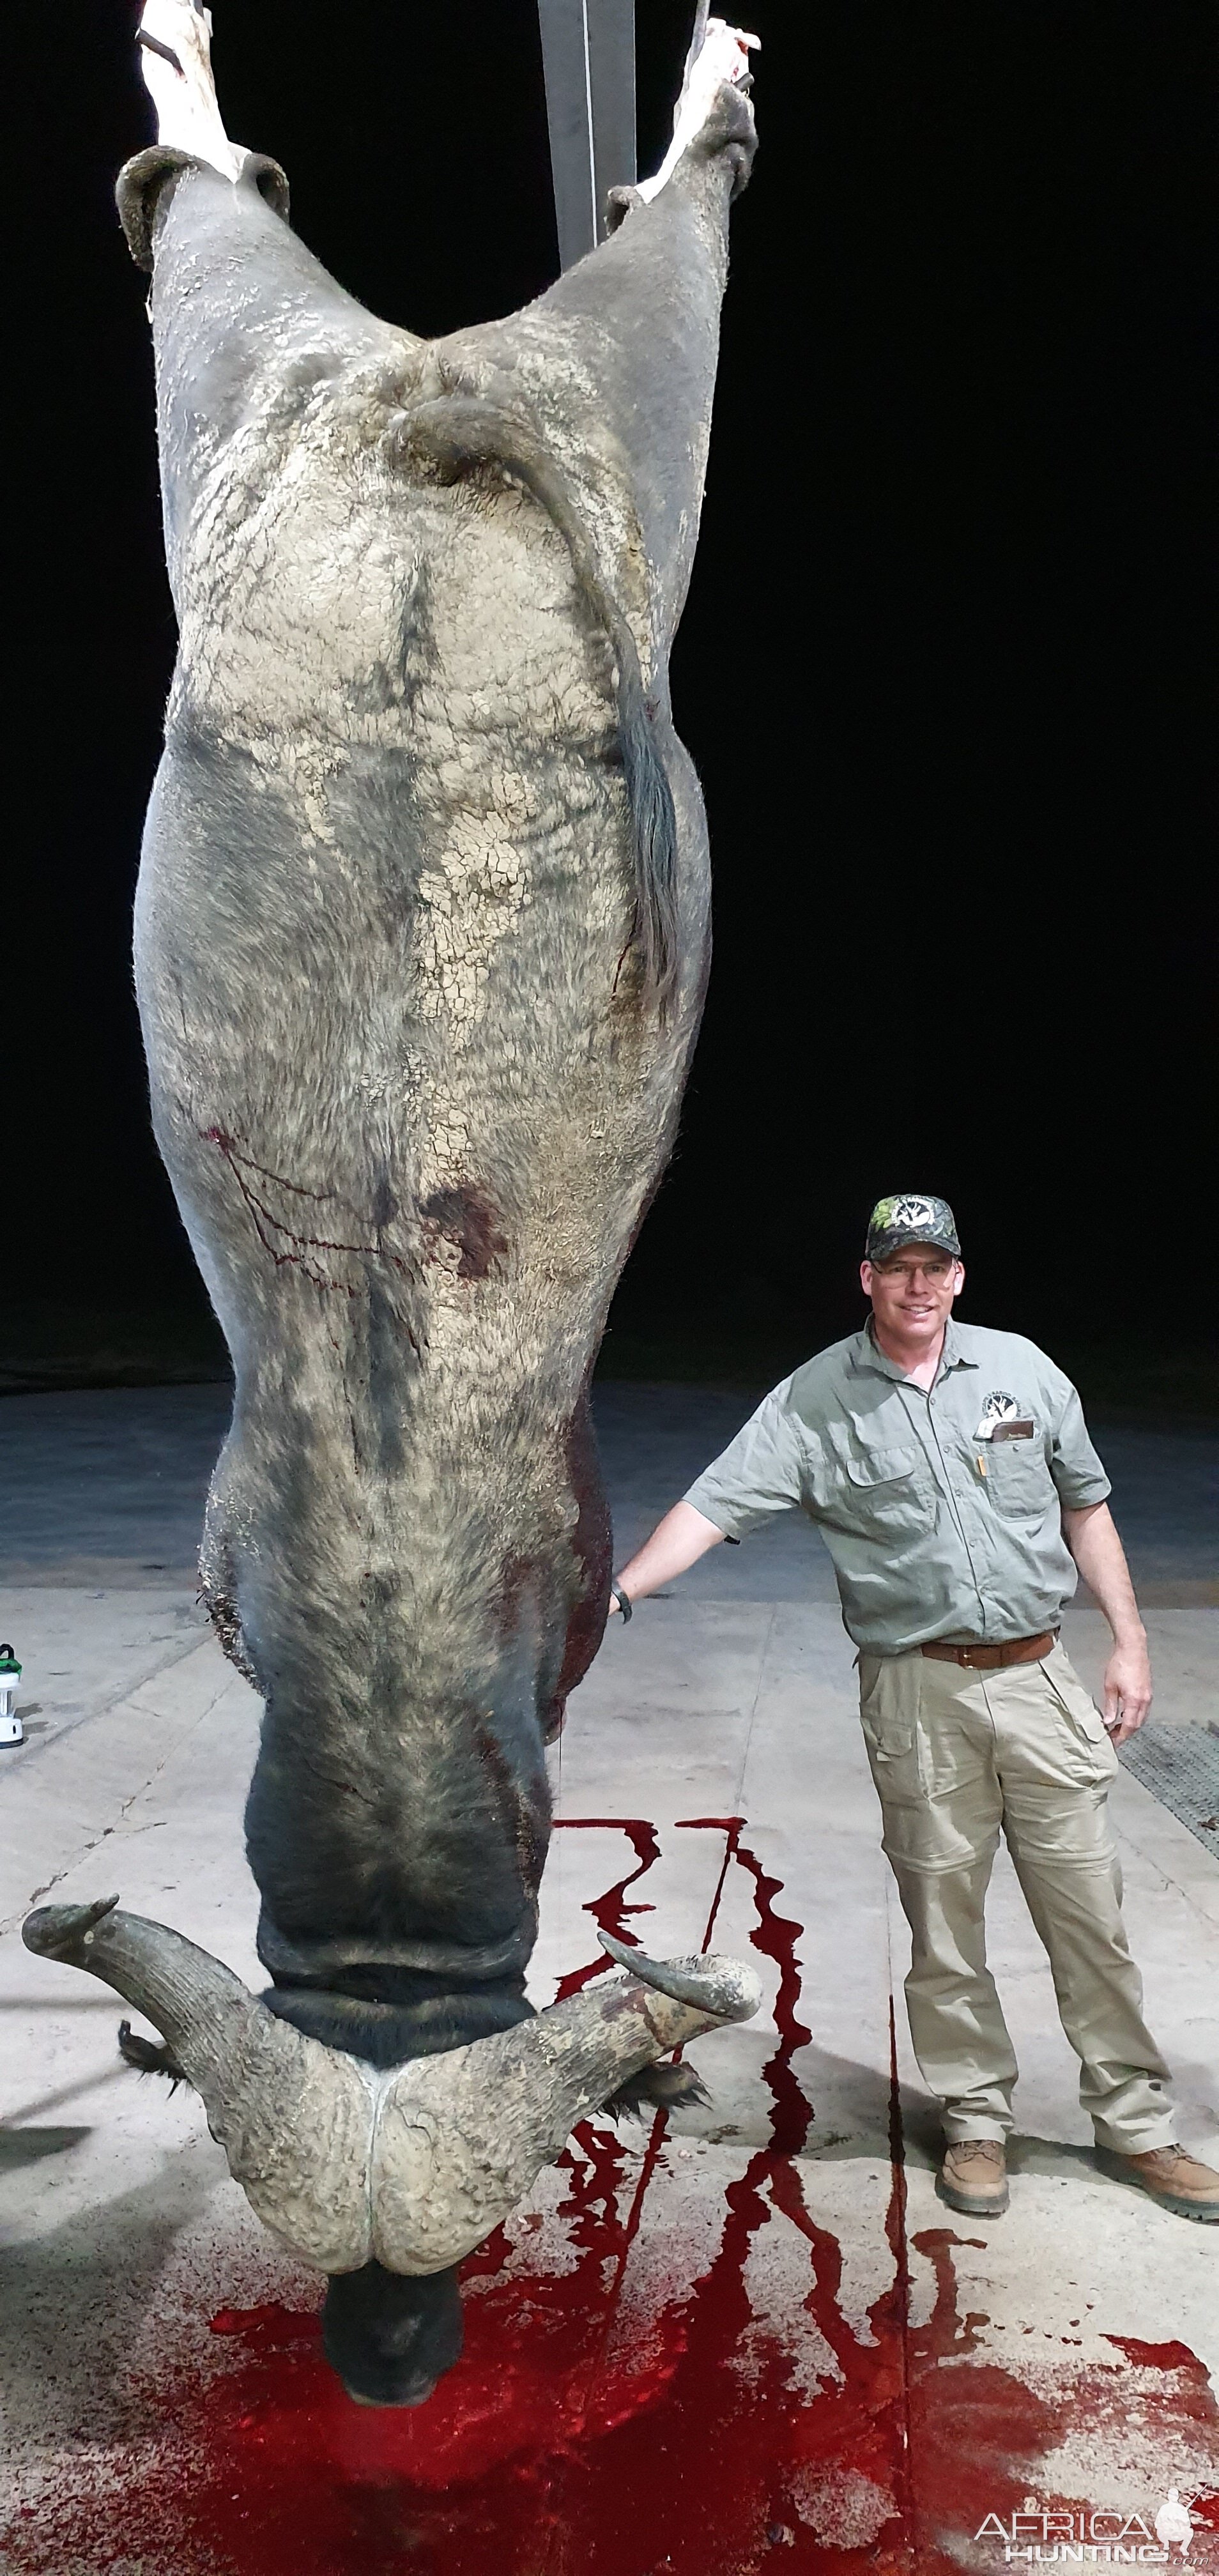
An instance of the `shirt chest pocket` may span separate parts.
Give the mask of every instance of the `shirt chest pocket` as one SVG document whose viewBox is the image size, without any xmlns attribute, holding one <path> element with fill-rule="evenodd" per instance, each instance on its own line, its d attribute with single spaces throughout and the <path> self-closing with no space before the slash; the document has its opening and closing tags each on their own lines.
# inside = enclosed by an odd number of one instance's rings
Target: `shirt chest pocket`
<svg viewBox="0 0 1219 2576">
<path fill-rule="evenodd" d="M 934 1516 L 934 1491 L 929 1467 L 920 1449 L 909 1447 L 878 1449 L 838 1460 L 833 1516 L 848 1528 L 869 1536 L 893 1539 L 924 1534 L 930 1527 Z"/>
<path fill-rule="evenodd" d="M 992 1444 L 987 1462 L 987 1488 L 994 1509 L 1005 1519 L 1042 1519 L 1056 1502 L 1056 1490 L 1040 1442 L 1034 1440 L 1020 1443 L 1008 1442 Z"/>
</svg>

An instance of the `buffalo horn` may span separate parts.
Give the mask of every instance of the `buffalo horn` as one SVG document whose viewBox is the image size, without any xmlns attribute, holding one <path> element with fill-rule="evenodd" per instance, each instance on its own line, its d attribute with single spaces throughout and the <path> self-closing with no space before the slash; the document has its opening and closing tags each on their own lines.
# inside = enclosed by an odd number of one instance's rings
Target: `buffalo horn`
<svg viewBox="0 0 1219 2576">
<path fill-rule="evenodd" d="M 388 2270 L 429 2274 L 459 2262 L 502 2220 L 561 2148 L 575 2122 L 598 2107 L 636 2071 L 724 2021 L 749 2019 L 761 2002 L 760 1984 L 749 1967 L 717 1955 L 656 1964 L 629 1950 L 630 1974 L 598 1981 L 512 2029 L 439 2056 L 413 2062 L 394 2075 L 383 2098 L 373 2153 L 374 2254 Z"/>
<path fill-rule="evenodd" d="M 47 1905 L 25 1918 L 22 1937 L 29 1950 L 87 1970 L 103 1980 L 160 2029 L 203 2101 L 210 2128 L 256 2213 L 293 2252 L 330 2273 L 357 2270 L 369 2259 L 371 2232 L 369 2193 L 375 2089 L 372 2072 L 297 2031 L 271 2013 L 226 1966 L 170 1928 L 117 1909 L 117 1897 L 82 1905 Z"/>
<path fill-rule="evenodd" d="M 753 1970 L 730 1957 L 701 1955 L 695 1958 L 655 1961 L 637 1947 L 629 1947 L 602 1930 L 599 1935 L 601 1948 L 622 1968 L 651 1987 L 700 2012 L 728 2021 L 749 2019 L 758 2008 L 761 1994 Z"/>
</svg>

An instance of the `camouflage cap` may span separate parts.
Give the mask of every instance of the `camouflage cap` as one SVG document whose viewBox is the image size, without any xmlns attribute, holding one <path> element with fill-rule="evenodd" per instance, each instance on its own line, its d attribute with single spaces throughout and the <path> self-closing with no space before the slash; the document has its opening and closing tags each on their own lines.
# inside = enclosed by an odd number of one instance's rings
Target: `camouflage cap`
<svg viewBox="0 0 1219 2576">
<path fill-rule="evenodd" d="M 864 1257 L 871 1262 L 883 1262 L 903 1247 L 913 1244 L 932 1245 L 960 1259 L 960 1245 L 952 1209 L 942 1198 L 920 1194 L 900 1194 L 879 1199 L 869 1218 Z"/>
</svg>

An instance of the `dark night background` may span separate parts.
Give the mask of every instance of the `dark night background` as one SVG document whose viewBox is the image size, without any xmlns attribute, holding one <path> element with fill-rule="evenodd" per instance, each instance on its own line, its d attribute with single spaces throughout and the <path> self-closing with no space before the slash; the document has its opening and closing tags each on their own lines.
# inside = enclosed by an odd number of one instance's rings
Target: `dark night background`
<svg viewBox="0 0 1219 2576">
<path fill-rule="evenodd" d="M 1186 1411 L 1205 1401 L 1209 1268 L 1195 1266 L 1209 1179 L 1210 1012 L 1201 907 L 1203 420 L 1201 176 L 1214 87 L 1209 13 L 1157 0 L 759 2 L 757 174 L 736 216 L 706 520 L 673 679 L 678 720 L 704 778 L 716 871 L 716 962 L 679 1150 L 616 1302 L 607 1365 L 766 1380 L 857 1320 L 855 1271 L 866 1208 L 883 1188 L 941 1189 L 955 1203 L 971 1268 L 963 1312 L 1046 1340 L 1098 1400 Z M 68 19 L 41 0 L 10 0 L 7 311 L 19 600 L 9 753 L 3 1385 L 218 1373 L 218 1346 L 148 1130 L 128 953 L 130 902 L 174 639 L 160 548 L 144 291 L 112 212 L 114 170 L 153 133 L 124 0 L 80 0 Z M 532 0 L 452 0 L 448 8 L 215 0 L 217 82 L 229 132 L 287 165 L 296 226 L 346 287 L 423 333 L 505 312 L 544 288 L 556 270 L 539 46 Z M 638 0 L 640 167 L 660 158 L 688 30 L 689 0 Z"/>
</svg>

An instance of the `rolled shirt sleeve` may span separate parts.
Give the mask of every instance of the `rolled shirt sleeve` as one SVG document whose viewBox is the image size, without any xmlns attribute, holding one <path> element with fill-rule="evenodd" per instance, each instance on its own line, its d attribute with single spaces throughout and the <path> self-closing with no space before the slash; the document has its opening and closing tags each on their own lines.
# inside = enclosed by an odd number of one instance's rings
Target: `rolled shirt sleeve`
<svg viewBox="0 0 1219 2576">
<path fill-rule="evenodd" d="M 687 1491 L 683 1499 L 730 1538 L 741 1538 L 779 1513 L 798 1507 L 805 1500 L 807 1470 L 806 1439 L 788 1404 L 792 1382 L 790 1378 L 773 1390 L 728 1446 Z"/>
<path fill-rule="evenodd" d="M 1079 1509 L 1107 1500 L 1113 1488 L 1087 1430 L 1081 1402 L 1076 1389 L 1062 1373 L 1052 1369 L 1050 1387 L 1052 1402 L 1049 1465 L 1060 1503 L 1068 1509 Z"/>
</svg>

